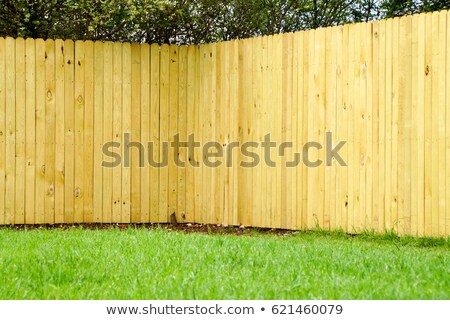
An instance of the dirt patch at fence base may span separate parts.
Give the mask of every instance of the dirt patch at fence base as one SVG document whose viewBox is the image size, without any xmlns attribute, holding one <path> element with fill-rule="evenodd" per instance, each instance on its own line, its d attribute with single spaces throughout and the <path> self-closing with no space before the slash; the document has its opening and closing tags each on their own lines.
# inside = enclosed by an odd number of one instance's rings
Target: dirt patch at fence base
<svg viewBox="0 0 450 320">
<path fill-rule="evenodd" d="M 154 223 L 144 224 L 126 224 L 118 223 L 104 224 L 106 223 L 92 224 L 84 223 L 82 224 L 57 224 L 35 225 L 9 225 L 3 227 L 13 230 L 40 230 L 42 229 L 51 230 L 55 229 L 60 230 L 68 230 L 78 228 L 89 230 L 107 230 L 116 229 L 120 230 L 137 229 L 160 230 L 175 231 L 189 233 L 198 233 L 207 234 L 228 235 L 226 234 L 253 236 L 263 234 L 270 234 L 278 236 L 289 236 L 299 233 L 299 231 L 286 230 L 282 229 L 259 228 L 239 226 L 235 226 L 203 224 L 193 224 L 189 223 L 185 224 L 158 224 Z"/>
</svg>

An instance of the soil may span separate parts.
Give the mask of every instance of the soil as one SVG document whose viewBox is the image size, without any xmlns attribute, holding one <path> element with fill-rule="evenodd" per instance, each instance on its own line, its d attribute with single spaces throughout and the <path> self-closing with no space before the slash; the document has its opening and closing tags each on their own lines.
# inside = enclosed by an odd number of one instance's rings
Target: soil
<svg viewBox="0 0 450 320">
<path fill-rule="evenodd" d="M 193 224 L 189 223 L 183 224 L 158 224 L 154 223 L 140 224 L 131 224 L 113 223 L 109 224 L 101 223 L 95 224 L 83 223 L 81 224 L 57 224 L 35 225 L 10 225 L 4 227 L 13 230 L 38 230 L 42 229 L 49 230 L 58 229 L 63 230 L 67 230 L 75 228 L 79 228 L 89 230 L 102 230 L 115 229 L 126 230 L 130 228 L 137 229 L 146 229 L 150 230 L 155 229 L 163 229 L 169 231 L 175 231 L 187 233 L 195 233 L 221 235 L 243 235 L 247 236 L 262 235 L 266 235 L 287 236 L 299 233 L 299 231 L 286 230 L 282 229 L 245 227 L 243 226 L 235 226 L 203 224 Z"/>
</svg>

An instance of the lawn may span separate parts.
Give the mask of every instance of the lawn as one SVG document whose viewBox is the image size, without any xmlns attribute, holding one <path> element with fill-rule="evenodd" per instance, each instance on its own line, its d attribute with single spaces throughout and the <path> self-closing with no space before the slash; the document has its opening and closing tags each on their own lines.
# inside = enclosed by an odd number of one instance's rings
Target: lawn
<svg viewBox="0 0 450 320">
<path fill-rule="evenodd" d="M 76 227 L 65 230 L 31 230 L 19 231 L 6 228 L 0 229 L 0 299 L 282 299 L 450 299 L 450 239 L 431 239 L 399 238 L 391 234 L 381 235 L 367 234 L 355 237 L 339 233 L 312 232 L 292 234 L 287 236 L 262 234 L 256 231 L 243 236 L 231 235 L 213 235 L 170 231 L 161 229 L 126 229 L 88 230 Z"/>
</svg>

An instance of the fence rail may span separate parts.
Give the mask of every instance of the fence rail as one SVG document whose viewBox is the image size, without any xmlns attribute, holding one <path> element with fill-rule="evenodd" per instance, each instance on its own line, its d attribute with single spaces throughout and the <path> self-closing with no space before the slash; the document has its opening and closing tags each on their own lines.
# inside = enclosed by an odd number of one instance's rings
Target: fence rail
<svg viewBox="0 0 450 320">
<path fill-rule="evenodd" d="M 320 227 L 327 230 L 342 229 L 349 232 L 396 230 L 400 234 L 438 236 L 450 236 L 450 18 L 448 12 L 437 12 L 374 22 L 196 46 L 155 45 L 83 41 L 0 38 L 0 224 L 104 223 L 191 222 L 296 229 Z M 269 154 L 276 165 L 271 166 L 264 162 L 252 167 L 238 165 L 252 157 L 236 152 L 227 157 L 230 165 L 207 166 L 208 155 L 199 148 L 168 152 L 168 166 L 139 165 L 141 158 L 159 160 L 164 158 L 164 142 L 187 141 L 191 133 L 199 143 L 219 142 L 208 150 L 220 159 L 219 146 L 228 152 L 233 142 L 263 141 L 268 133 L 275 143 L 292 142 L 294 148 L 285 148 L 285 156 L 277 157 L 277 148 L 247 148 L 261 159 Z M 323 160 L 320 166 L 287 166 L 304 144 L 312 141 L 320 143 L 323 149 L 311 148 L 306 155 L 310 161 Z M 124 164 L 110 168 L 101 165 L 113 158 L 103 150 L 104 144 L 111 141 L 123 147 L 113 149 L 123 159 L 131 151 L 131 167 Z M 340 165 L 335 159 L 327 166 L 327 132 L 332 133 L 334 142 L 347 141 L 340 153 L 347 166 Z M 178 154 L 185 167 L 174 164 Z M 142 142 L 146 150 L 142 150 L 134 142 Z M 202 164 L 198 168 L 191 165 L 196 161 Z"/>
</svg>

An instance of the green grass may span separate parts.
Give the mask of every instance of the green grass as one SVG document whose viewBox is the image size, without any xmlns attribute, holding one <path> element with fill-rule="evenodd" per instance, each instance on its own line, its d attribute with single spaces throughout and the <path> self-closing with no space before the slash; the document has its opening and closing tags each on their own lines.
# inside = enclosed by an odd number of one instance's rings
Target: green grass
<svg viewBox="0 0 450 320">
<path fill-rule="evenodd" d="M 44 230 L 16 231 L 4 228 L 0 230 L 0 299 L 450 299 L 450 239 L 438 239 L 399 238 L 393 234 L 377 235 L 368 233 L 354 238 L 343 233 L 309 232 L 284 237 L 259 234 L 250 236 L 187 234 L 157 229 L 99 230 L 85 230 L 78 228 L 67 230 Z"/>
</svg>

